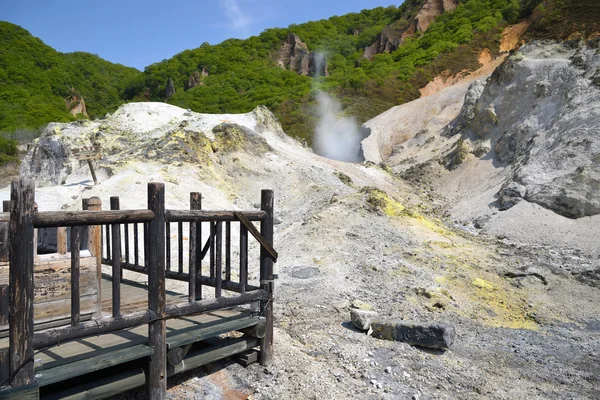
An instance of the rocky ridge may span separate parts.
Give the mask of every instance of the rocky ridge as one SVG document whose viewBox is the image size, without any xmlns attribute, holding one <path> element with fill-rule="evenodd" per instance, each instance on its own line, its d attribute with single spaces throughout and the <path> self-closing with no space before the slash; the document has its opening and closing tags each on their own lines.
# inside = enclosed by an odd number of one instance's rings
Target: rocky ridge
<svg viewBox="0 0 600 400">
<path fill-rule="evenodd" d="M 417 15 L 413 17 L 405 15 L 400 19 L 384 28 L 377 41 L 364 50 L 363 58 L 371 60 L 377 54 L 394 52 L 406 38 L 411 37 L 417 32 L 425 32 L 433 21 L 441 14 L 454 10 L 458 4 L 458 0 L 426 0 L 423 4 Z"/>
</svg>

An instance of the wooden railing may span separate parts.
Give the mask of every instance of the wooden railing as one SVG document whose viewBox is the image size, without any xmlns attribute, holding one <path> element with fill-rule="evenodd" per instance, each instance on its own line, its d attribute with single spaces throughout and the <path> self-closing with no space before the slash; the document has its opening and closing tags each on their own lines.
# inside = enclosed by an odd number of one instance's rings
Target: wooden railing
<svg viewBox="0 0 600 400">
<path fill-rule="evenodd" d="M 148 385 L 150 398 L 164 398 L 166 387 L 166 319 L 260 301 L 260 313 L 266 318 L 267 333 L 261 340 L 261 364 L 267 364 L 272 356 L 273 321 L 272 314 L 273 286 L 273 263 L 278 257 L 273 248 L 273 192 L 262 190 L 261 211 L 202 211 L 200 193 L 191 193 L 191 211 L 165 210 L 164 183 L 148 183 L 148 208 L 143 210 L 120 210 L 119 197 L 111 197 L 111 211 L 100 211 L 98 202 L 93 205 L 87 200 L 83 201 L 83 211 L 65 211 L 37 212 L 34 208 L 34 184 L 31 179 L 14 180 L 11 187 L 10 213 L 0 214 L 0 224 L 10 221 L 8 242 L 10 247 L 9 294 L 9 368 L 10 386 L 17 387 L 34 383 L 33 351 L 43 349 L 66 341 L 130 328 L 145 324 L 149 326 L 148 340 L 155 353 L 150 358 Z M 51 227 L 71 227 L 70 243 L 71 251 L 71 324 L 34 333 L 33 300 L 34 228 L 47 228 Z M 106 229 L 104 262 L 112 265 L 112 315 L 85 322 L 80 321 L 79 298 L 79 252 L 81 236 L 81 227 L 105 225 Z M 123 269 L 146 274 L 148 279 L 148 310 L 121 315 L 121 282 Z M 260 242 L 260 286 L 248 285 L 248 231 Z M 166 305 L 165 282 L 167 278 L 188 282 L 188 301 L 177 304 Z M 240 223 L 239 264 L 239 280 L 232 282 L 231 231 L 233 222 Z M 178 269 L 172 271 L 170 237 L 171 224 L 178 224 Z M 183 270 L 183 223 L 190 223 L 188 273 Z M 209 224 L 210 235 L 206 244 L 201 245 L 202 222 Z M 143 225 L 144 258 L 142 263 L 139 256 L 140 223 Z M 215 287 L 214 297 L 202 299 L 202 286 Z M 202 261 L 209 254 L 209 275 L 203 275 Z M 223 224 L 225 224 L 225 278 L 223 281 Z M 133 246 L 130 245 L 129 224 L 133 224 Z M 251 221 L 261 221 L 260 233 Z M 89 240 L 99 244 L 100 239 L 98 234 Z M 223 296 L 223 290 L 233 292 L 228 296 Z M 133 261 L 129 252 L 133 248 Z M 122 226 L 125 234 L 121 237 Z M 96 256 L 101 257 L 101 249 Z"/>
</svg>

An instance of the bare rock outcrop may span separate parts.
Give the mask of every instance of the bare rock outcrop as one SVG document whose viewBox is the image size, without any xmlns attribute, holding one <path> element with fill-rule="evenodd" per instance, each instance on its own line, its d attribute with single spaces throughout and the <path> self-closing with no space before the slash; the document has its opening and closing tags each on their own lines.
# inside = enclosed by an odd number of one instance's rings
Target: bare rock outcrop
<svg viewBox="0 0 600 400">
<path fill-rule="evenodd" d="M 204 82 L 204 78 L 209 76 L 209 72 L 206 68 L 202 68 L 201 72 L 197 70 L 193 72 L 192 73 L 189 78 L 187 88 L 191 89 L 197 86 L 204 86 L 205 84 Z"/>
<path fill-rule="evenodd" d="M 473 86 L 467 96 L 468 100 L 453 127 L 448 128 L 450 134 L 460 134 L 464 142 L 471 142 L 474 149 L 477 143 L 488 143 L 489 155 L 497 166 L 510 168 L 510 176 L 496 196 L 504 209 L 517 203 L 519 198 L 535 203 L 566 217 L 575 218 L 600 214 L 600 88 L 594 84 L 594 75 L 600 68 L 600 55 L 594 49 L 584 45 L 573 47 L 568 44 L 533 44 L 524 47 L 505 61 L 492 75 L 482 90 L 480 86 Z"/>
<path fill-rule="evenodd" d="M 168 98 L 175 94 L 176 91 L 174 85 L 173 81 L 171 77 L 169 77 L 167 83 L 167 85 L 165 93 L 165 97 Z"/>
<path fill-rule="evenodd" d="M 326 57 L 321 53 L 309 51 L 307 45 L 296 35 L 290 33 L 283 44 L 278 53 L 277 59 L 277 63 L 281 68 L 296 72 L 301 75 L 308 76 L 329 76 Z"/>
<path fill-rule="evenodd" d="M 87 117 L 88 115 L 87 113 L 85 101 L 81 95 L 73 88 L 71 88 L 69 96 L 65 100 L 66 107 L 68 108 L 71 115 L 75 116 L 81 114 Z"/>
<path fill-rule="evenodd" d="M 458 0 L 426 0 L 419 12 L 416 16 L 405 15 L 400 19 L 384 28 L 377 41 L 365 49 L 363 56 L 366 59 L 371 59 L 377 54 L 394 52 L 404 40 L 418 32 L 422 32 L 426 31 L 431 23 L 441 14 L 454 10 L 458 4 Z"/>
</svg>

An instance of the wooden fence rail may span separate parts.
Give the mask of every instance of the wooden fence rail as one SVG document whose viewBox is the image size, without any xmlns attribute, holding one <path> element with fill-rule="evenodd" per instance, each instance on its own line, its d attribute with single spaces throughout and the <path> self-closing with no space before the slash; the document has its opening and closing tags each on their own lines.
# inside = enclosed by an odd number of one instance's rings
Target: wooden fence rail
<svg viewBox="0 0 600 400">
<path fill-rule="evenodd" d="M 190 210 L 166 210 L 164 183 L 148 183 L 148 208 L 144 210 L 121 210 L 119 197 L 111 197 L 111 211 L 101 211 L 101 201 L 96 198 L 82 200 L 83 211 L 60 211 L 38 212 L 35 206 L 35 190 L 33 180 L 22 179 L 11 182 L 11 202 L 3 202 L 4 213 L 0 213 L 0 262 L 3 255 L 2 246 L 9 247 L 9 285 L 0 288 L 1 293 L 8 292 L 9 345 L 8 356 L 8 374 L 11 387 L 19 388 L 35 384 L 33 357 L 35 351 L 77 339 L 148 325 L 148 345 L 154 350 L 149 359 L 147 384 L 150 399 L 163 399 L 166 393 L 167 369 L 166 320 L 256 302 L 260 303 L 260 314 L 266 322 L 266 331 L 260 341 L 260 362 L 265 366 L 272 359 L 273 325 L 273 263 L 278 258 L 273 246 L 273 191 L 261 191 L 261 211 L 203 211 L 200 193 L 190 193 Z M 34 288 L 34 228 L 54 228 L 70 227 L 70 280 L 71 298 L 70 324 L 34 332 L 33 296 Z M 97 272 L 101 273 L 101 261 L 112 266 L 112 315 L 82 322 L 80 298 L 80 250 L 83 240 L 98 263 Z M 123 269 L 148 275 L 148 306 L 146 310 L 123 314 L 121 292 Z M 260 246 L 260 286 L 250 285 L 248 281 L 248 245 L 249 231 Z M 166 278 L 188 283 L 187 302 L 166 304 Z M 232 256 L 232 224 L 239 224 L 239 270 L 234 268 Z M 189 224 L 188 272 L 184 272 L 183 247 L 183 223 Z M 177 224 L 177 268 L 173 269 L 171 249 L 171 223 Z M 139 224 L 143 224 L 144 257 L 142 262 L 139 252 Z M 202 244 L 202 223 L 209 223 L 208 239 Z M 214 287 L 214 297 L 204 298 L 203 287 Z M 104 258 L 102 248 L 101 225 L 106 226 Z M 203 274 L 203 261 L 208 256 L 208 275 Z M 129 224 L 133 224 L 133 246 L 130 245 Z M 67 231 L 63 231 L 65 254 L 67 251 Z M 261 222 L 259 233 L 252 221 Z M 3 225 L 9 227 L 7 235 L 2 229 Z M 98 304 L 102 297 L 98 287 Z M 239 279 L 232 281 L 237 270 Z"/>
</svg>

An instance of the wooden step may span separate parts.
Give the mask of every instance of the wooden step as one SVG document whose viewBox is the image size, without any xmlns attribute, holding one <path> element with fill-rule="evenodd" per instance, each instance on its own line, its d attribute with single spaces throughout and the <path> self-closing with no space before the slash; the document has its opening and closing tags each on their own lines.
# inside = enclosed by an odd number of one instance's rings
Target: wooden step
<svg viewBox="0 0 600 400">
<path fill-rule="evenodd" d="M 226 333 L 239 330 L 257 325 L 265 322 L 265 317 L 255 316 L 249 314 L 241 314 L 209 323 L 205 324 L 198 324 L 198 327 L 188 328 L 183 332 L 179 331 L 171 335 L 167 334 L 167 343 L 168 349 L 171 349 L 200 341 Z"/>
<path fill-rule="evenodd" d="M 68 379 L 97 371 L 117 365 L 152 355 L 153 349 L 146 345 L 140 344 L 118 350 L 106 352 L 89 358 L 68 363 L 49 369 L 40 371 L 36 371 L 36 381 L 40 387 L 48 385 Z"/>
</svg>

